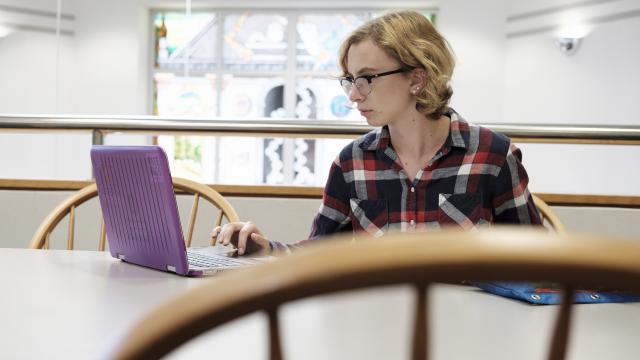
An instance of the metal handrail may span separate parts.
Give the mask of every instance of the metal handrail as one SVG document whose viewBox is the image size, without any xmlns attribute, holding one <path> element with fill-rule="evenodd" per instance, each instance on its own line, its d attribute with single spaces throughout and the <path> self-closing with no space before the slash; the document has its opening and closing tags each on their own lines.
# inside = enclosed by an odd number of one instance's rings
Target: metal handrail
<svg viewBox="0 0 640 360">
<path fill-rule="evenodd" d="M 261 119 L 242 120 L 199 118 L 173 118 L 153 116 L 108 116 L 12 115 L 0 115 L 0 130 L 84 130 L 97 132 L 98 140 L 104 133 L 124 131 L 159 132 L 201 132 L 234 135 L 277 135 L 290 136 L 301 135 L 317 137 L 328 136 L 355 136 L 363 134 L 374 128 L 361 121 L 333 120 Z M 640 141 L 640 126 L 566 125 L 532 124 L 501 124 L 490 123 L 482 125 L 513 138 L 530 139 L 554 139 L 624 141 Z"/>
</svg>

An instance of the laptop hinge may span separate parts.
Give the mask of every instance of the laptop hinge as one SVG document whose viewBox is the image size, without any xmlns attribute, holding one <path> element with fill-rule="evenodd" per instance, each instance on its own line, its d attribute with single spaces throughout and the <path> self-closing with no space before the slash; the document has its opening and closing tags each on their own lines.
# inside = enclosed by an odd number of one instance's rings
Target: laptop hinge
<svg viewBox="0 0 640 360">
<path fill-rule="evenodd" d="M 117 258 L 124 261 L 126 258 L 124 254 L 122 254 L 118 253 L 117 256 Z"/>
<path fill-rule="evenodd" d="M 176 269 L 175 266 L 167 265 L 166 268 L 169 271 L 176 273 Z"/>
</svg>

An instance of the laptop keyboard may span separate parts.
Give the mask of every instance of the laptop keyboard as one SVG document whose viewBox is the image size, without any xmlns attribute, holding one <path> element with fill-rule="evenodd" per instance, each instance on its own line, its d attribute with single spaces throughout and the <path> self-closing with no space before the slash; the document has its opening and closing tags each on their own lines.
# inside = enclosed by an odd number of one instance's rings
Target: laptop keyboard
<svg viewBox="0 0 640 360">
<path fill-rule="evenodd" d="M 200 253 L 187 251 L 187 255 L 189 264 L 193 266 L 201 267 L 205 268 L 226 267 L 239 266 L 243 265 L 247 265 L 249 262 L 241 260 L 234 258 L 223 256 L 214 256 L 202 254 Z"/>
</svg>

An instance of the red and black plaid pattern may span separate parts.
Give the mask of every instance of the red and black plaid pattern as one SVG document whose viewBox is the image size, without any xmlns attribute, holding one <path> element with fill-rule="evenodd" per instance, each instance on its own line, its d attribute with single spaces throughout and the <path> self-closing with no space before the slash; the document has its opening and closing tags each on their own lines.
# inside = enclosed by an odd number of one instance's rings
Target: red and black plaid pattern
<svg viewBox="0 0 640 360">
<path fill-rule="evenodd" d="M 412 179 L 408 178 L 391 144 L 388 128 L 382 127 L 363 136 L 346 146 L 332 164 L 320 209 L 313 222 L 310 239 L 317 239 L 323 236 L 343 231 L 365 231 L 378 237 L 388 230 L 412 231 L 418 229 L 458 226 L 469 230 L 481 225 L 497 223 L 541 225 L 541 221 L 527 187 L 529 177 L 521 163 L 521 152 L 506 136 L 466 122 L 454 110 L 449 109 L 447 116 L 451 119 L 450 132 L 448 138 L 429 164 Z M 285 246 L 274 242 L 272 246 L 281 248 Z"/>
</svg>

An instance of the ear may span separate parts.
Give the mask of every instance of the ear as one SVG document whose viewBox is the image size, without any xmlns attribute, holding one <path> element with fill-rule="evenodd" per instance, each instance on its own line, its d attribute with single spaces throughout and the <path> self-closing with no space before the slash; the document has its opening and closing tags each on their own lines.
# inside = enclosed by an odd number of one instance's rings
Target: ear
<svg viewBox="0 0 640 360">
<path fill-rule="evenodd" d="M 427 75 L 425 70 L 421 68 L 417 68 L 412 70 L 410 74 L 410 91 L 413 93 L 418 93 L 423 90 L 426 84 Z"/>
</svg>

